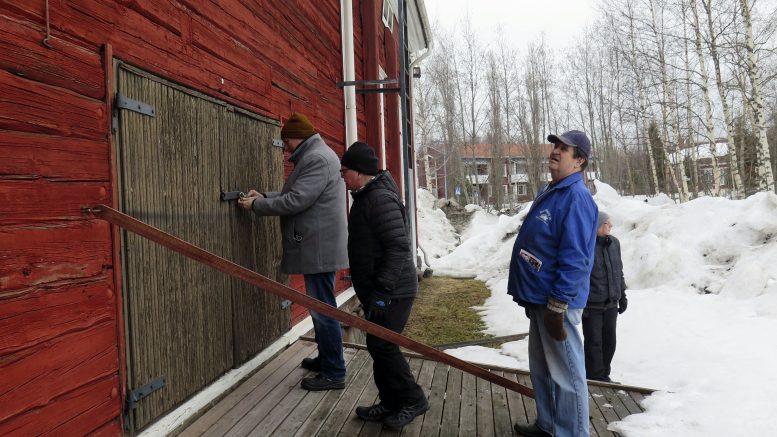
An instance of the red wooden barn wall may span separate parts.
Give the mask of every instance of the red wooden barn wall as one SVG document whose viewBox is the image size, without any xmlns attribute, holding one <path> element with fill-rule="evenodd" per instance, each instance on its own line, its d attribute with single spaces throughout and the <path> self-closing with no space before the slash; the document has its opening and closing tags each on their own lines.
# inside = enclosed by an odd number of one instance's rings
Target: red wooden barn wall
<svg viewBox="0 0 777 437">
<path fill-rule="evenodd" d="M 62 435 L 90 433 L 112 435 L 121 433 L 120 413 L 124 390 L 120 284 L 115 282 L 114 247 L 110 226 L 81 213 L 82 206 L 114 202 L 111 133 L 109 129 L 110 67 L 104 52 L 166 78 L 269 117 L 281 119 L 293 111 L 305 112 L 339 155 L 344 151 L 343 96 L 335 84 L 342 76 L 339 0 L 234 2 L 134 0 L 98 0 L 82 1 L 50 0 L 51 50 L 40 44 L 45 32 L 45 1 L 8 0 L 0 4 L 0 333 L 0 435 L 52 433 Z M 377 79 L 377 61 L 393 76 L 385 64 L 386 35 L 380 18 L 382 2 L 378 0 L 354 1 L 356 64 L 357 78 Z M 378 145 L 377 95 L 358 98 L 358 128 L 360 137 Z"/>
</svg>

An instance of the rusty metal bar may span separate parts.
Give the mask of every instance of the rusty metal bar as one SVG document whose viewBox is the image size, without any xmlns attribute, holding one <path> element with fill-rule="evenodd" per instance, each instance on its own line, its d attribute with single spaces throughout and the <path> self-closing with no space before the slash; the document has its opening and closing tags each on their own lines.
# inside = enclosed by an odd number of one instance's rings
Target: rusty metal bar
<svg viewBox="0 0 777 437">
<path fill-rule="evenodd" d="M 105 205 L 101 204 L 84 210 L 93 214 L 97 217 L 157 243 L 187 257 L 286 299 L 344 323 L 421 354 L 426 357 L 436 360 L 508 389 L 533 398 L 533 389 L 495 374 L 481 367 L 454 357 L 432 347 L 416 341 L 349 313 L 328 305 L 250 270 L 211 253 Z"/>
</svg>

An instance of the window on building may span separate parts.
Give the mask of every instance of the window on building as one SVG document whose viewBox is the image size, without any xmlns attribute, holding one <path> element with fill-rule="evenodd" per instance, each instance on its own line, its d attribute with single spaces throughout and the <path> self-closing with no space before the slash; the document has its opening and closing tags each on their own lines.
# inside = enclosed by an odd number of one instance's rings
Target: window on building
<svg viewBox="0 0 777 437">
<path fill-rule="evenodd" d="M 389 30 L 393 31 L 393 25 L 394 17 L 397 16 L 398 7 L 397 4 L 397 0 L 384 0 L 383 3 L 382 18 L 385 26 L 389 28 Z"/>
<path fill-rule="evenodd" d="M 524 158 L 518 158 L 512 161 L 512 173 L 515 174 L 525 174 L 526 172 L 526 159 Z"/>
<path fill-rule="evenodd" d="M 517 184 L 516 187 L 516 194 L 520 196 L 525 196 L 527 193 L 527 185 L 525 184 Z"/>
</svg>

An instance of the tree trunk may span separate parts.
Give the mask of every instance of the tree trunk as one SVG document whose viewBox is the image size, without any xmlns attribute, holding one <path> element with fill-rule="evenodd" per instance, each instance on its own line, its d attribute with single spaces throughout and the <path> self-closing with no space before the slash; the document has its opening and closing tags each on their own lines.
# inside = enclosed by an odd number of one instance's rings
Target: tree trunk
<svg viewBox="0 0 777 437">
<path fill-rule="evenodd" d="M 767 139 L 764 108 L 760 80 L 760 71 L 756 61 L 755 46 L 752 31 L 752 25 L 750 13 L 750 2 L 747 0 L 740 0 L 741 7 L 741 11 L 744 23 L 746 35 L 746 46 L 748 57 L 747 69 L 750 79 L 752 90 L 751 108 L 759 141 L 757 159 L 759 191 L 774 191 L 775 187 L 771 164 L 770 152 Z"/>
</svg>

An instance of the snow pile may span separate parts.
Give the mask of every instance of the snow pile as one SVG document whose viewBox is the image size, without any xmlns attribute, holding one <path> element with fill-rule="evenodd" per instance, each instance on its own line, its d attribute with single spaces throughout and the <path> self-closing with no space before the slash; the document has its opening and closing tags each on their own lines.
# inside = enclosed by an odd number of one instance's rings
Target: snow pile
<svg viewBox="0 0 777 437">
<path fill-rule="evenodd" d="M 618 318 L 618 344 L 611 377 L 626 384 L 660 389 L 644 402 L 645 414 L 632 415 L 610 427 L 625 436 L 733 436 L 770 435 L 774 430 L 773 417 L 777 415 L 777 403 L 771 397 L 777 385 L 777 351 L 772 345 L 777 326 L 777 198 L 774 193 L 759 193 L 743 200 L 704 197 L 678 205 L 666 196 L 643 198 L 620 197 L 610 186 L 597 182 L 597 204 L 612 217 L 614 235 L 621 240 L 629 300 L 628 311 Z M 462 238 L 462 244 L 448 255 L 432 262 L 435 271 L 473 276 L 485 281 L 493 294 L 479 310 L 492 336 L 527 332 L 528 322 L 522 309 L 506 295 L 507 273 L 515 234 L 528 209 L 528 204 L 514 217 L 494 216 L 478 210 Z M 499 350 L 473 346 L 450 351 L 452 355 L 471 361 L 528 369 L 526 340 L 504 344 Z"/>
<path fill-rule="evenodd" d="M 421 247 L 423 248 L 430 263 L 434 260 L 448 254 L 455 248 L 458 243 L 459 238 L 443 211 L 435 207 L 435 198 L 428 190 L 422 189 L 418 189 L 416 194 L 418 227 L 419 231 L 418 239 Z"/>
</svg>

